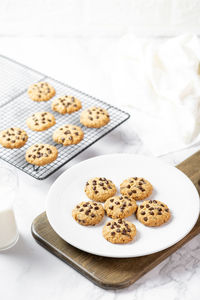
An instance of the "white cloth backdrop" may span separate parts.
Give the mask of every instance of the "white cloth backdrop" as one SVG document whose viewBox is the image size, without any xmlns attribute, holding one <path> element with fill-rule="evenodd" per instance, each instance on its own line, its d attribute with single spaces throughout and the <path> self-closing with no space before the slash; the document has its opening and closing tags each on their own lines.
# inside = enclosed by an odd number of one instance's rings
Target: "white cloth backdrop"
<svg viewBox="0 0 200 300">
<path fill-rule="evenodd" d="M 118 104 L 132 112 L 132 129 L 136 130 L 143 141 L 155 155 L 160 155 L 179 150 L 200 142 L 200 76 L 199 72 L 200 52 L 200 40 L 194 35 L 187 34 L 160 42 L 153 40 L 136 39 L 133 35 L 128 35 L 117 41 L 111 49 L 102 58 L 100 66 L 107 77 L 108 84 L 110 84 L 112 96 L 111 101 Z"/>
</svg>

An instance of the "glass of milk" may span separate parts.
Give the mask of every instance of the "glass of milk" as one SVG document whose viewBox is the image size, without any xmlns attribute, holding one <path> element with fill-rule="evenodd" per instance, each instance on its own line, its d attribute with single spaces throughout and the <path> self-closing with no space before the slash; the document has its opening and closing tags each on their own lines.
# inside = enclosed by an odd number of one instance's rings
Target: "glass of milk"
<svg viewBox="0 0 200 300">
<path fill-rule="evenodd" d="M 16 223 L 13 207 L 13 202 L 15 198 L 17 192 L 18 184 L 18 180 L 17 176 L 14 172 L 7 168 L 2 166 L 0 166 L 0 251 L 3 250 L 10 248 L 15 245 L 18 239 L 19 235 Z"/>
</svg>

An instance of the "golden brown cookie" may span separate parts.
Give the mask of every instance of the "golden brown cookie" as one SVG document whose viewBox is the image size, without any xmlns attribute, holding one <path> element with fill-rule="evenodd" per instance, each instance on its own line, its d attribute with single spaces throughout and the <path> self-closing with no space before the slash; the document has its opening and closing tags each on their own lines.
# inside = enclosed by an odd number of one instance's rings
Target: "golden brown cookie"
<svg viewBox="0 0 200 300">
<path fill-rule="evenodd" d="M 104 202 L 109 198 L 115 195 L 117 190 L 116 187 L 112 181 L 103 177 L 97 178 L 99 177 L 96 177 L 91 179 L 86 183 L 85 190 L 86 195 L 92 200 L 100 202 Z"/>
<path fill-rule="evenodd" d="M 55 118 L 51 113 L 42 111 L 44 112 L 37 112 L 35 113 L 30 117 L 26 120 L 27 125 L 31 130 L 36 131 L 43 131 L 48 129 L 54 125 L 56 124 Z"/>
<path fill-rule="evenodd" d="M 115 219 L 107 222 L 105 226 L 103 228 L 103 232 L 102 232 L 105 239 L 110 242 L 116 244 L 124 244 L 128 243 L 132 241 L 136 234 L 136 228 L 134 224 L 123 219 Z"/>
<path fill-rule="evenodd" d="M 92 128 L 99 128 L 104 126 L 109 123 L 110 119 L 110 117 L 106 109 L 104 109 L 100 107 L 92 107 L 90 108 L 85 110 L 81 112 L 80 117 L 80 123 L 87 127 Z"/>
<path fill-rule="evenodd" d="M 137 214 L 137 219 L 142 223 L 147 226 L 156 227 L 154 226 L 159 226 L 163 224 L 169 220 L 171 215 L 169 209 L 167 205 L 160 201 L 156 200 L 146 200 L 138 207 Z"/>
<path fill-rule="evenodd" d="M 81 102 L 76 98 L 73 96 L 68 96 L 66 95 L 53 100 L 52 104 L 51 105 L 52 110 L 53 110 L 61 114 L 66 114 L 66 113 L 70 114 L 79 110 L 82 108 Z"/>
<path fill-rule="evenodd" d="M 33 145 L 27 149 L 25 157 L 26 161 L 34 165 L 41 166 L 48 164 L 52 162 L 56 159 L 58 155 L 58 151 L 56 147 L 48 144 L 37 144 Z"/>
<path fill-rule="evenodd" d="M 86 202 L 82 202 L 80 203 L 73 209 L 72 214 L 73 218 L 81 225 L 87 226 L 92 225 L 94 225 L 93 226 L 99 223 L 100 223 L 104 216 L 104 210 L 102 205 L 98 203 L 92 201 L 88 201 Z"/>
<path fill-rule="evenodd" d="M 108 216 L 114 219 L 121 218 L 125 218 L 132 215 L 137 209 L 137 205 L 135 200 L 131 199 L 126 196 L 115 196 L 106 200 L 105 205 L 104 203 L 104 208 Z"/>
<path fill-rule="evenodd" d="M 7 129 L 0 132 L 0 143 L 4 148 L 8 148 L 12 149 L 15 148 L 19 148 L 23 147 L 26 143 L 28 139 L 28 137 L 27 133 L 23 130 L 19 128 L 15 127 L 11 128 L 7 128 Z"/>
<path fill-rule="evenodd" d="M 53 134 L 53 139 L 56 143 L 61 144 L 62 144 L 65 146 L 71 145 L 73 144 L 77 144 L 83 139 L 84 135 L 84 134 L 81 128 L 75 125 L 70 124 L 66 124 L 56 129 Z"/>
<path fill-rule="evenodd" d="M 150 182 L 145 179 L 141 177 L 132 177 L 123 181 L 120 185 L 120 193 L 124 195 L 126 195 L 136 200 L 142 200 L 146 198 L 152 194 L 153 188 Z"/>
<path fill-rule="evenodd" d="M 55 94 L 55 90 L 49 83 L 45 82 L 37 82 L 39 83 L 32 84 L 28 89 L 28 94 L 31 99 L 38 102 L 43 101 L 47 101 L 52 98 Z"/>
</svg>

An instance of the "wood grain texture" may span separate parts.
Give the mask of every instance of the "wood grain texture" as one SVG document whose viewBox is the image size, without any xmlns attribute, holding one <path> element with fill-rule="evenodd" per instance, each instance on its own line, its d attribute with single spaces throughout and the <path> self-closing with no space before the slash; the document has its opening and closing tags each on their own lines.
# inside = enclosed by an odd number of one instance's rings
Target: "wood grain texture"
<svg viewBox="0 0 200 300">
<path fill-rule="evenodd" d="M 188 235 L 176 244 L 169 248 L 151 255 L 133 258 L 109 258 L 93 255 L 82 251 L 68 244 L 57 235 L 51 227 L 44 212 L 33 221 L 32 228 L 32 233 L 37 242 L 47 249 L 49 251 L 58 257 L 97 285 L 105 289 L 119 289 L 127 287 L 132 284 L 142 276 L 149 271 L 198 234 L 200 233 L 200 217 L 194 227 Z M 200 151 L 199 151 L 178 165 L 177 168 L 184 172 L 194 183 L 199 193 L 200 193 Z"/>
</svg>

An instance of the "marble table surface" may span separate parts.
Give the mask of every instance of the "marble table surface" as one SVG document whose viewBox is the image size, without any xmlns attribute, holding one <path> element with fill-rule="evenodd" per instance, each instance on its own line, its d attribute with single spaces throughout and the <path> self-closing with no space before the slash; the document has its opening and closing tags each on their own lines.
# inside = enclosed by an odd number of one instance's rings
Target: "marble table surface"
<svg viewBox="0 0 200 300">
<path fill-rule="evenodd" d="M 91 299 L 95 300 L 120 299 L 155 299 L 174 299 L 194 299 L 199 299 L 200 289 L 199 281 L 200 277 L 200 236 L 196 237 L 131 286 L 123 290 L 107 291 L 96 286 L 77 272 L 49 253 L 35 242 L 31 234 L 31 223 L 36 216 L 45 210 L 45 203 L 46 195 L 51 185 L 60 174 L 71 166 L 85 159 L 98 155 L 116 152 L 135 153 L 152 156 L 147 145 L 143 144 L 136 132 L 131 135 L 127 134 L 131 122 L 127 122 L 99 141 L 92 146 L 44 181 L 38 181 L 18 170 L 19 182 L 19 191 L 15 205 L 16 217 L 20 233 L 20 238 L 16 246 L 5 252 L 0 253 L 0 285 L 1 297 L 6 300 L 45 299 L 52 300 L 73 299 Z M 0 37 L 1 53 L 28 65 L 106 101 L 109 101 L 109 88 L 105 86 L 95 63 L 102 50 L 112 44 L 113 40 L 103 38 L 93 39 L 52 38 Z M 199 149 L 198 145 L 175 153 L 168 154 L 158 158 L 172 165 L 176 165 Z"/>
</svg>

